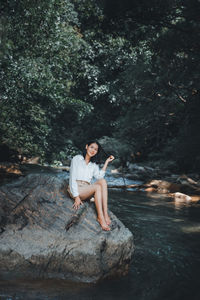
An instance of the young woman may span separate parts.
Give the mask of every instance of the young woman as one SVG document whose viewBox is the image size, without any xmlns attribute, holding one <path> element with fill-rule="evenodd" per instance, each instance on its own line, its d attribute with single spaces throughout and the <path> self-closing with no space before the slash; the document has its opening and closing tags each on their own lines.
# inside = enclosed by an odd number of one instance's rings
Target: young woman
<svg viewBox="0 0 200 300">
<path fill-rule="evenodd" d="M 97 219 L 101 226 L 103 230 L 109 231 L 110 227 L 109 226 L 111 222 L 110 218 L 108 214 L 108 209 L 107 205 L 108 199 L 107 184 L 104 178 L 105 172 L 109 162 L 110 162 L 114 159 L 114 155 L 107 158 L 101 171 L 97 163 L 98 159 L 98 155 L 100 151 L 101 145 L 96 141 L 89 141 L 86 146 L 83 155 L 77 155 L 72 159 L 70 169 L 70 175 L 68 191 L 70 195 L 74 200 L 73 208 L 77 209 L 83 204 L 82 201 L 91 198 L 93 195 L 95 203 L 97 212 Z M 91 181 L 94 176 L 98 180 L 93 184 L 91 184 Z"/>
</svg>

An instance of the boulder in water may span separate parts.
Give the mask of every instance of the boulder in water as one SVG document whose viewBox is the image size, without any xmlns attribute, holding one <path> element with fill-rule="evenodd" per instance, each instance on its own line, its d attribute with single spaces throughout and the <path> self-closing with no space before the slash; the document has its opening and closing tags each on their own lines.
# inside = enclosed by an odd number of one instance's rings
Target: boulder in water
<svg viewBox="0 0 200 300">
<path fill-rule="evenodd" d="M 94 282 L 107 277 L 126 274 L 133 254 L 133 235 L 112 212 L 109 212 L 112 222 L 111 231 L 107 232 L 103 231 L 96 219 L 96 211 L 94 203 L 85 202 L 77 212 L 72 207 L 73 201 L 68 197 L 66 189 L 67 185 L 67 181 L 63 174 L 41 174 L 30 174 L 13 182 L 0 187 L 0 261 L 1 279 L 27 278 L 60 278 L 86 282 Z"/>
</svg>

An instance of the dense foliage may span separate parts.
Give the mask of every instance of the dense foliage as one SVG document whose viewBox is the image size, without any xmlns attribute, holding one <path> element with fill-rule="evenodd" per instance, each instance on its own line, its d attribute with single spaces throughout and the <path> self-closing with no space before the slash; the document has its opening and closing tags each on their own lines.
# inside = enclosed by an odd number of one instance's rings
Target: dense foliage
<svg viewBox="0 0 200 300">
<path fill-rule="evenodd" d="M 200 122 L 199 88 L 198 84 L 199 78 L 198 62 L 199 58 L 199 12 L 200 4 L 198 0 L 174 0 L 128 1 L 112 0 L 108 1 L 76 0 L 48 0 L 41 1 L 19 0 L 2 0 L 0 6 L 1 13 L 0 20 L 1 43 L 0 56 L 0 79 L 1 83 L 0 114 L 0 147 L 7 146 L 27 156 L 39 155 L 43 161 L 65 160 L 69 156 L 79 150 L 88 139 L 99 138 L 107 151 L 113 151 L 123 165 L 128 161 L 155 160 L 161 159 L 164 161 L 173 159 L 175 168 L 186 171 L 200 169 L 200 140 L 199 136 Z"/>
</svg>

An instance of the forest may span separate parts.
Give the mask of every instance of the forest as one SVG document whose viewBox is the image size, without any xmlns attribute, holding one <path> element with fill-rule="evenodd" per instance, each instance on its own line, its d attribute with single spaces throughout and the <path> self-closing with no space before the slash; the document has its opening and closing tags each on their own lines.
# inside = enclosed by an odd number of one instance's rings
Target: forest
<svg viewBox="0 0 200 300">
<path fill-rule="evenodd" d="M 92 139 L 98 139 L 106 152 L 114 154 L 118 165 L 126 166 L 128 162 L 151 162 L 166 165 L 174 171 L 185 172 L 198 172 L 200 168 L 200 142 L 199 67 L 200 27 L 199 22 L 200 0 L 153 0 L 149 1 L 141 0 L 124 1 L 116 0 L 42 0 L 1 0 L 0 5 L 0 118 L 0 161 L 14 161 L 20 157 L 40 157 L 40 163 L 65 162 L 67 158 L 79 153 L 85 143 Z"/>
</svg>

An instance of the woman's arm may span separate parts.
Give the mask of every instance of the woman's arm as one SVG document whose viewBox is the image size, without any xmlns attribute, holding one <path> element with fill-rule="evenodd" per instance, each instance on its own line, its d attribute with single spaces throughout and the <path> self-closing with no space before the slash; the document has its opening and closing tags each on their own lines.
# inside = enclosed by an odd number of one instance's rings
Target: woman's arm
<svg viewBox="0 0 200 300">
<path fill-rule="evenodd" d="M 109 163 L 114 160 L 114 156 L 110 155 L 112 156 L 108 156 L 110 157 L 106 160 L 102 169 L 104 171 L 106 171 L 106 169 Z"/>
<path fill-rule="evenodd" d="M 76 179 L 77 172 L 76 172 L 79 166 L 78 165 L 78 158 L 76 157 L 74 157 L 71 162 L 70 169 L 70 177 L 69 181 L 70 189 L 71 192 L 74 197 L 75 203 L 74 201 L 73 208 L 78 209 L 82 203 L 82 202 L 79 196 L 78 187 Z"/>
<path fill-rule="evenodd" d="M 105 173 L 107 167 L 109 162 L 111 162 L 114 158 L 114 156 L 110 156 L 105 162 L 103 168 L 100 170 L 98 165 L 95 165 L 94 172 L 93 174 L 96 179 L 102 179 L 104 177 Z"/>
<path fill-rule="evenodd" d="M 78 165 L 78 157 L 75 156 L 72 160 L 71 162 L 70 169 L 70 175 L 69 182 L 70 190 L 73 196 L 74 197 L 75 197 L 79 196 L 78 187 L 76 180 L 77 176 L 77 170 L 79 166 Z"/>
</svg>

